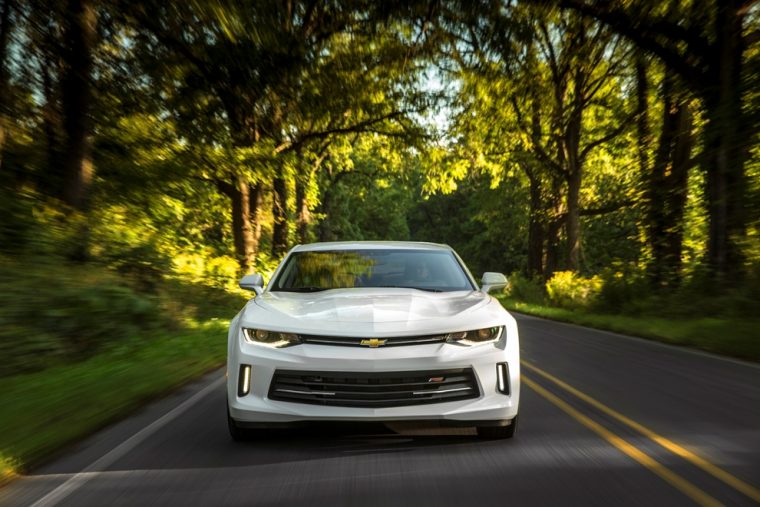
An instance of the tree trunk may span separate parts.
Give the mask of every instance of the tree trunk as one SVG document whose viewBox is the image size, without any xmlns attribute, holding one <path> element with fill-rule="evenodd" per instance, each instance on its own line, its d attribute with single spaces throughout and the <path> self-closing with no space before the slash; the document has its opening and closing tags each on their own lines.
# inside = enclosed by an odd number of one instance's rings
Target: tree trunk
<svg viewBox="0 0 760 507">
<path fill-rule="evenodd" d="M 320 187 L 323 192 L 318 209 L 318 211 L 324 218 L 317 224 L 317 237 L 319 242 L 334 241 L 338 239 L 333 228 L 332 216 L 333 212 L 333 199 L 340 180 L 352 172 L 346 171 L 338 173 L 335 177 L 328 177 L 325 181 L 320 183 Z"/>
<path fill-rule="evenodd" d="M 649 148 L 651 144 L 651 136 L 649 122 L 649 108 L 648 99 L 649 87 L 646 62 L 642 54 L 638 54 L 636 58 L 636 116 L 637 138 L 637 147 L 640 173 L 642 176 L 649 173 Z"/>
<path fill-rule="evenodd" d="M 230 198 L 232 207 L 232 227 L 235 255 L 239 264 L 241 274 L 251 273 L 255 265 L 256 251 L 256 243 L 255 230 L 251 218 L 251 201 L 256 198 L 251 195 L 251 188 L 244 177 L 238 177 L 231 183 L 219 180 L 216 183 L 219 190 Z"/>
<path fill-rule="evenodd" d="M 333 240 L 334 236 L 330 226 L 331 222 L 330 220 L 331 212 L 331 200 L 332 196 L 329 188 L 323 194 L 321 203 L 319 207 L 320 213 L 325 217 L 317 224 L 317 235 L 318 241 L 323 242 Z"/>
<path fill-rule="evenodd" d="M 579 202 L 581 185 L 582 181 L 580 167 L 568 176 L 567 211 L 566 227 L 567 241 L 567 269 L 573 271 L 579 271 L 580 267 L 580 252 L 581 248 L 580 243 L 581 230 L 580 221 L 580 206 Z"/>
<path fill-rule="evenodd" d="M 287 212 L 287 202 L 288 198 L 287 191 L 287 181 L 281 177 L 276 177 L 273 182 L 273 220 L 272 255 L 276 258 L 278 258 L 286 253 L 288 248 L 288 244 L 289 226 Z"/>
<path fill-rule="evenodd" d="M 566 177 L 568 186 L 566 231 L 567 237 L 567 254 L 568 269 L 577 272 L 580 268 L 581 246 L 580 201 L 580 194 L 583 173 L 582 168 L 582 161 L 580 155 L 580 143 L 583 107 L 578 104 L 570 118 L 565 135 L 565 142 L 567 169 Z M 579 78 L 575 79 L 576 97 L 582 97 L 582 91 Z"/>
<path fill-rule="evenodd" d="M 529 179 L 530 204 L 529 219 L 527 273 L 530 278 L 543 275 L 543 255 L 544 229 L 542 203 L 541 181 L 530 171 L 527 171 Z"/>
<path fill-rule="evenodd" d="M 691 20 L 684 23 L 673 23 L 665 19 L 653 17 L 652 21 L 664 27 L 652 30 L 635 14 L 628 13 L 625 8 L 617 6 L 620 2 L 583 2 L 565 0 L 563 4 L 608 24 L 646 50 L 651 50 L 680 73 L 687 86 L 703 99 L 705 124 L 702 130 L 702 143 L 701 165 L 706 178 L 706 198 L 709 217 L 708 263 L 717 282 L 734 282 L 742 279 L 744 265 L 741 245 L 746 237 L 746 186 L 744 165 L 749 155 L 749 143 L 754 137 L 756 129 L 743 109 L 742 69 L 746 47 L 744 20 L 751 19 L 753 2 L 745 0 L 722 0 L 710 3 L 693 2 Z M 704 27 L 711 33 L 701 34 L 704 20 L 711 24 Z M 687 36 L 696 35 L 693 42 L 683 35 L 685 26 Z M 668 24 L 676 27 L 669 35 Z"/>
<path fill-rule="evenodd" d="M 667 179 L 666 187 L 668 190 L 666 214 L 665 215 L 668 226 L 664 247 L 664 257 L 669 285 L 676 285 L 680 283 L 682 266 L 682 253 L 684 226 L 684 214 L 688 193 L 688 175 L 692 165 L 691 154 L 694 142 L 692 133 L 693 119 L 688 103 L 684 101 L 679 105 L 675 119 L 676 127 L 676 136 L 672 157 L 672 167 Z"/>
<path fill-rule="evenodd" d="M 560 235 L 565 223 L 566 215 L 562 197 L 562 181 L 558 178 L 554 178 L 552 184 L 552 190 L 551 203 L 550 207 L 552 216 L 547 226 L 546 239 L 546 258 L 544 270 L 544 279 L 549 280 L 555 272 L 563 268 L 563 260 L 561 257 L 561 239 Z"/>
<path fill-rule="evenodd" d="M 12 0 L 3 0 L 0 12 L 0 173 L 3 169 L 4 153 L 7 134 L 7 119 L 8 97 L 8 75 L 6 62 L 10 37 L 11 25 L 11 10 L 13 6 Z"/>
<path fill-rule="evenodd" d="M 551 216 L 547 228 L 546 251 L 546 261 L 544 271 L 544 279 L 549 280 L 555 272 L 566 268 L 566 257 L 562 258 L 561 239 L 561 233 L 566 224 L 567 210 L 563 197 L 563 183 L 567 174 L 561 172 L 555 172 L 552 176 L 552 189 L 551 202 L 548 207 L 551 211 Z M 556 160 L 559 167 L 566 168 L 566 149 L 562 142 L 556 142 Z M 561 113 L 564 108 L 564 104 L 558 100 L 555 116 L 552 121 L 554 129 L 559 129 L 562 123 Z M 560 85 L 555 86 L 557 92 Z"/>
<path fill-rule="evenodd" d="M 250 189 L 246 180 L 239 176 L 233 185 L 225 183 L 219 185 L 223 192 L 227 194 L 231 199 L 232 207 L 232 217 L 233 237 L 236 256 L 238 260 L 242 274 L 246 274 L 252 272 L 255 262 L 255 258 L 256 254 L 255 249 L 254 232 L 250 218 Z"/>
<path fill-rule="evenodd" d="M 298 241 L 302 244 L 309 243 L 309 228 L 311 221 L 311 216 L 308 201 L 306 195 L 309 182 L 300 178 L 296 180 L 296 211 L 297 215 L 296 220 L 297 233 Z M 306 178 L 309 176 L 307 175 L 302 178 Z"/>
<path fill-rule="evenodd" d="M 554 219 L 550 222 L 547 229 L 546 250 L 546 259 L 544 271 L 544 279 L 549 280 L 555 272 L 560 270 L 562 266 L 562 260 L 560 257 L 561 252 L 560 243 L 560 234 L 565 221 L 563 216 Z"/>
<path fill-rule="evenodd" d="M 58 112 L 52 71 L 53 63 L 49 52 L 45 52 L 45 61 L 41 68 L 44 102 L 42 112 L 43 130 L 45 138 L 46 162 L 46 175 L 39 183 L 47 195 L 63 198 L 62 191 L 62 185 L 63 181 L 60 168 L 57 167 L 60 151 L 60 117 Z"/>
<path fill-rule="evenodd" d="M 708 123 L 703 130 L 703 165 L 707 181 L 706 189 L 709 214 L 709 231 L 708 258 L 710 266 L 720 281 L 735 281 L 741 277 L 743 264 L 740 244 L 746 234 L 744 209 L 745 195 L 744 165 L 746 157 L 746 143 L 752 134 L 743 130 L 746 122 L 742 109 L 741 68 L 744 49 L 742 37 L 742 17 L 738 14 L 737 1 L 726 0 L 719 3 L 715 23 L 716 41 L 710 59 L 713 81 L 705 86 L 705 116 Z"/>
<path fill-rule="evenodd" d="M 674 287 L 680 282 L 683 230 L 683 219 L 688 187 L 688 172 L 692 164 L 691 157 L 693 142 L 692 130 L 693 120 L 685 94 L 675 91 L 675 76 L 667 69 L 662 85 L 663 105 L 662 129 L 648 185 L 647 196 L 648 220 L 648 239 L 652 253 L 652 260 L 649 269 L 650 277 L 655 287 Z"/>
<path fill-rule="evenodd" d="M 91 157 L 91 145 L 92 141 L 90 119 L 91 101 L 91 88 L 92 54 L 96 33 L 96 12 L 89 0 L 69 0 L 66 12 L 66 37 L 67 45 L 64 55 L 65 68 L 62 84 L 63 122 L 65 134 L 65 144 L 62 163 L 64 176 L 63 194 L 65 202 L 75 209 L 80 211 L 86 209 L 93 172 Z"/>
<path fill-rule="evenodd" d="M 544 221 L 541 181 L 534 168 L 529 164 L 524 164 L 523 169 L 529 180 L 530 205 L 529 214 L 528 247 L 527 273 L 530 278 L 543 275 Z M 540 98 L 538 96 L 538 90 L 534 87 L 531 98 L 531 137 L 535 142 L 539 142 L 542 134 L 541 123 Z"/>
<path fill-rule="evenodd" d="M 258 183 L 249 186 L 249 218 L 252 230 L 252 242 L 251 249 L 253 257 L 256 258 L 258 254 L 260 246 L 261 231 L 262 227 L 261 220 L 261 209 L 263 198 L 263 186 L 261 182 L 256 182 Z"/>
</svg>

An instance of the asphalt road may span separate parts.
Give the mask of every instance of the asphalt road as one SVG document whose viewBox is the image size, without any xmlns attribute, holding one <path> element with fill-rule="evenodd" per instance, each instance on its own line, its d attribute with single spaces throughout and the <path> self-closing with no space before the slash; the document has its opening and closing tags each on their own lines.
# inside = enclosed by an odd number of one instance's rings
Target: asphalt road
<svg viewBox="0 0 760 507">
<path fill-rule="evenodd" d="M 399 505 L 432 506 L 497 504 L 502 505 L 760 505 L 760 367 L 565 324 L 519 316 L 524 364 L 520 428 L 512 441 L 479 441 L 470 429 L 433 429 L 380 425 L 313 428 L 272 433 L 247 443 L 233 443 L 227 435 L 222 371 L 212 374 L 90 438 L 46 466 L 0 490 L 0 505 L 70 506 L 229 505 Z"/>
</svg>

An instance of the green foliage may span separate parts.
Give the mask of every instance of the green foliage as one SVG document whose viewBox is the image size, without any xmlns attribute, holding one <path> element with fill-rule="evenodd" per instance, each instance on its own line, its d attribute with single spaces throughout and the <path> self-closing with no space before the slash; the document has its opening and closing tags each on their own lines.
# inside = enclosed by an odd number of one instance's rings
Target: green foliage
<svg viewBox="0 0 760 507">
<path fill-rule="evenodd" d="M 592 310 L 608 313 L 622 313 L 632 315 L 636 315 L 647 309 L 647 303 L 651 293 L 651 284 L 642 270 L 633 265 L 625 269 L 608 268 L 601 274 L 602 284 L 598 296 L 590 306 Z"/>
<path fill-rule="evenodd" d="M 691 170 L 683 226 L 681 286 L 655 288 L 644 272 L 653 257 L 647 245 L 646 165 L 638 158 L 655 156 L 666 103 L 661 95 L 665 66 L 657 58 L 644 62 L 649 78 L 647 113 L 637 116 L 636 48 L 610 26 L 580 17 L 577 12 L 516 1 L 474 13 L 456 3 L 433 11 L 425 1 L 397 4 L 292 2 L 288 11 L 275 1 L 169 3 L 149 0 L 130 4 L 96 3 L 100 22 L 92 56 L 92 159 L 95 170 L 87 207 L 75 213 L 63 205 L 65 139 L 62 90 L 65 6 L 25 5 L 11 27 L 0 108 L 7 134 L 0 155 L 4 177 L 0 189 L 0 342 L 6 357 L 0 375 L 99 353 L 157 329 L 181 330 L 208 316 L 209 303 L 235 311 L 233 292 L 241 266 L 235 242 L 244 227 L 232 223 L 235 184 L 261 185 L 261 202 L 245 211 L 261 233 L 256 259 L 245 266 L 270 277 L 279 259 L 271 253 L 274 224 L 272 179 L 282 178 L 290 195 L 285 200 L 290 244 L 313 240 L 418 240 L 447 243 L 460 253 L 477 277 L 484 271 L 512 272 L 511 296 L 520 300 L 599 312 L 684 318 L 700 314 L 729 319 L 753 313 L 760 294 L 760 151 L 755 127 L 747 128 L 746 154 L 747 234 L 742 243 L 746 276 L 728 288 L 705 283 L 709 221 L 705 172 Z M 569 174 L 583 170 L 577 203 L 581 218 L 581 263 L 576 274 L 567 270 Z M 550 251 L 559 251 L 555 276 L 546 283 L 519 273 L 543 271 L 527 262 L 530 223 L 546 266 Z M 746 46 L 745 85 L 760 77 L 757 41 Z M 760 109 L 757 87 L 745 86 L 739 101 L 752 119 Z M 703 60 L 679 42 L 677 49 L 687 63 Z M 699 112 L 694 121 L 695 136 L 711 126 Z M 636 8 L 601 6 L 637 20 Z M 636 119 L 649 119 L 648 134 L 639 140 Z M 709 36 L 709 23 L 697 17 L 692 28 Z M 692 158 L 709 160 L 708 146 L 696 146 Z M 706 110 L 704 96 L 690 94 L 695 110 Z M 668 6 L 641 12 L 658 18 Z M 681 82 L 694 93 L 703 83 Z M 744 22 L 757 22 L 757 11 L 750 11 Z"/>
<path fill-rule="evenodd" d="M 730 290 L 717 291 L 714 283 L 706 276 L 695 275 L 679 287 L 667 292 L 653 290 L 651 281 L 646 272 L 635 264 L 612 267 L 603 271 L 601 275 L 585 278 L 572 272 L 558 272 L 545 284 L 546 298 L 538 280 L 529 280 L 518 274 L 511 276 L 508 297 L 516 303 L 534 305 L 620 317 L 641 317 L 647 319 L 696 319 L 708 316 L 715 319 L 733 321 L 750 320 L 754 318 L 756 306 L 760 296 L 760 278 L 757 271 L 752 272 L 745 283 Z"/>
<path fill-rule="evenodd" d="M 760 360 L 760 325 L 756 319 L 747 319 L 746 316 L 732 319 L 700 316 L 689 318 L 668 318 L 648 316 L 633 316 L 600 314 L 580 309 L 569 309 L 526 303 L 504 298 L 503 303 L 507 309 L 537 316 L 615 332 L 623 334 L 651 339 L 671 344 L 696 348 L 707 351 L 756 361 Z"/>
<path fill-rule="evenodd" d="M 331 189 L 330 202 L 330 214 L 325 217 L 320 224 L 320 240 L 409 240 L 409 232 L 406 217 L 408 202 L 411 193 L 400 184 L 389 185 L 388 181 L 368 179 L 357 173 L 339 182 Z M 357 188 L 352 180 L 364 179 L 367 185 Z"/>
<path fill-rule="evenodd" d="M 170 264 L 169 260 L 161 254 L 154 243 L 146 243 L 126 247 L 122 249 L 111 249 L 99 259 L 133 282 L 142 290 L 147 291 L 154 290 L 157 284 L 165 274 L 169 272 Z"/>
<path fill-rule="evenodd" d="M 19 191 L 0 185 L 0 253 L 20 258 L 64 258 L 71 257 L 81 243 L 81 230 L 87 219 L 81 215 L 67 215 L 61 208 L 61 203 L 31 190 L 25 189 Z"/>
<path fill-rule="evenodd" d="M 321 218 L 318 228 L 318 236 L 321 241 L 352 240 L 410 240 L 410 234 L 407 216 L 419 192 L 414 158 L 408 152 L 376 138 L 370 138 L 356 144 L 348 153 L 338 152 L 328 166 L 329 172 L 323 175 L 320 185 L 322 192 L 318 214 Z"/>
<path fill-rule="evenodd" d="M 67 176 L 63 82 L 68 47 L 65 3 L 17 2 L 6 54 L 0 54 L 0 128 L 4 128 L 0 150 L 0 424 L 0 482 L 54 450 L 224 361 L 225 324 L 249 296 L 235 288 L 241 267 L 235 245 L 243 226 L 232 226 L 236 185 L 261 186 L 260 203 L 242 210 L 261 232 L 253 268 L 269 279 L 279 259 L 271 253 L 274 220 L 273 178 L 282 178 L 290 195 L 285 200 L 290 244 L 312 240 L 418 240 L 450 244 L 478 276 L 485 271 L 511 272 L 508 303 L 517 310 L 759 360 L 757 304 L 760 299 L 760 153 L 756 121 L 760 107 L 760 47 L 747 37 L 737 103 L 747 118 L 719 118 L 741 127 L 744 143 L 723 153 L 746 155 L 745 172 L 734 179 L 746 183 L 743 278 L 729 287 L 715 285 L 705 263 L 710 235 L 705 171 L 690 171 L 683 228 L 681 285 L 657 288 L 645 273 L 653 255 L 648 246 L 645 184 L 649 169 L 638 157 L 653 159 L 662 130 L 664 65 L 657 58 L 644 62 L 649 76 L 648 111 L 637 115 L 636 48 L 610 26 L 535 2 L 501 2 L 492 9 L 469 10 L 466 3 L 392 2 L 283 2 L 268 0 L 170 2 L 147 0 L 129 3 L 95 2 L 99 30 L 92 54 L 90 117 L 94 174 L 86 205 L 76 212 L 61 204 Z M 718 2 L 707 2 L 705 9 L 674 9 L 672 1 L 651 9 L 636 1 L 591 6 L 614 13 L 609 19 L 660 22 L 656 43 L 676 52 L 675 67 L 696 66 L 701 73 L 733 58 L 710 60 L 683 41 L 668 36 L 668 26 L 680 26 L 669 13 L 685 12 L 688 27 L 715 49 L 720 41 L 710 30 Z M 567 269 L 569 175 L 583 173 L 577 203 L 581 218 L 581 263 L 576 273 Z M 679 76 L 695 109 L 694 136 L 708 131 L 705 94 L 711 81 Z M 546 265 L 552 247 L 561 252 L 550 280 L 526 274 L 530 223 Z M 705 135 L 689 158 L 709 161 L 710 137 Z M 756 26 L 760 10 L 743 13 L 746 27 Z M 649 119 L 648 134 L 637 137 L 641 118 Z M 442 120 L 436 137 L 427 121 Z"/>
<path fill-rule="evenodd" d="M 507 297 L 521 302 L 540 305 L 545 303 L 546 298 L 545 284 L 539 277 L 533 278 L 529 278 L 517 272 L 509 276 L 509 282 L 507 292 Z"/>
<path fill-rule="evenodd" d="M 553 274 L 552 278 L 546 282 L 546 290 L 549 301 L 560 308 L 573 309 L 588 307 L 594 304 L 602 288 L 602 279 L 598 276 L 594 276 L 589 278 L 585 278 L 574 272 L 568 271 L 561 271 Z"/>
<path fill-rule="evenodd" d="M 653 314 L 667 317 L 682 318 L 705 316 L 724 319 L 745 319 L 750 320 L 756 317 L 757 302 L 760 295 L 760 283 L 759 285 L 756 269 L 742 284 L 728 289 L 719 289 L 711 278 L 703 274 L 694 276 L 680 287 L 670 293 L 655 293 L 649 298 L 647 311 Z"/>
<path fill-rule="evenodd" d="M 230 289 L 237 285 L 239 267 L 237 261 L 229 256 L 215 256 L 207 251 L 205 256 L 202 252 L 177 253 L 172 260 L 172 272 L 179 278 L 190 282 L 203 284 L 224 289 Z"/>
<path fill-rule="evenodd" d="M 458 252 L 477 278 L 485 271 L 513 272 L 524 269 L 525 261 L 526 238 L 523 232 L 527 219 L 525 208 L 518 204 L 525 196 L 526 190 L 519 179 L 505 179 L 495 186 L 489 176 L 474 174 L 458 183 L 456 190 L 448 194 L 436 194 L 417 200 L 409 212 L 409 227 L 413 239 L 449 244 Z"/>
<path fill-rule="evenodd" d="M 139 346 L 115 348 L 81 362 L 55 365 L 44 371 L 24 374 L 0 379 L 0 459 L 0 465 L 10 474 L 28 469 L 64 445 L 82 438 L 96 430 L 128 414 L 149 400 L 163 395 L 204 373 L 223 364 L 226 351 L 226 332 L 228 308 L 222 307 L 216 309 L 219 320 L 213 319 L 180 333 L 155 332 L 148 334 Z"/>
<path fill-rule="evenodd" d="M 0 452 L 0 487 L 4 486 L 8 482 L 9 482 L 17 476 L 20 468 L 17 460 Z"/>
<path fill-rule="evenodd" d="M 118 193 L 120 180 L 115 178 L 109 185 L 117 192 L 112 196 L 97 194 L 97 208 L 87 216 L 69 214 L 55 201 L 29 189 L 14 195 L 12 189 L 0 188 L 0 258 L 0 349 L 3 357 L 0 376 L 41 369 L 66 361 L 78 361 L 108 349 L 121 346 L 158 329 L 182 329 L 197 318 L 209 304 L 205 300 L 191 304 L 186 300 L 206 287 L 233 288 L 237 281 L 237 263 L 231 258 L 219 255 L 212 246 L 198 242 L 188 249 L 185 232 L 171 225 L 178 215 L 191 214 L 182 224 L 185 231 L 201 227 L 209 212 L 209 206 L 194 214 L 189 213 L 192 203 L 167 198 L 160 193 L 145 193 L 142 198 L 148 201 L 148 207 L 130 205 L 133 193 Z M 85 238 L 89 262 L 72 261 Z M 227 294 L 218 290 L 205 296 L 211 301 L 220 299 L 215 294 Z M 111 201 L 121 200 L 122 204 L 101 205 L 106 196 Z M 237 303 L 228 305 L 230 315 L 237 311 Z"/>
<path fill-rule="evenodd" d="M 90 356 L 106 347 L 121 344 L 161 325 L 164 319 L 154 298 L 136 293 L 121 280 L 101 268 L 23 263 L 3 257 L 0 270 L 0 346 L 4 360 L 0 366 L 0 377 L 20 371 L 40 369 L 65 359 L 79 359 Z"/>
<path fill-rule="evenodd" d="M 22 194 L 13 197 L 8 189 L 0 187 L 0 248 L 4 254 L 17 254 L 25 250 L 26 246 L 31 242 L 35 232 L 33 228 L 36 224 L 33 215 L 33 209 L 31 205 L 31 200 Z"/>
</svg>

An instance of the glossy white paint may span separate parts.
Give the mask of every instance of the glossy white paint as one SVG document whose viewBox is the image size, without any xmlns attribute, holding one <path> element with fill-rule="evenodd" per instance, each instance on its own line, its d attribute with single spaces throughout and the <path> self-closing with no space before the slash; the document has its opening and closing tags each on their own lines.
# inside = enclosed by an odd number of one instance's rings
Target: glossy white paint
<svg viewBox="0 0 760 507">
<path fill-rule="evenodd" d="M 247 327 L 259 327 L 268 330 L 315 334 L 333 334 L 344 336 L 424 334 L 468 330 L 473 326 L 486 327 L 498 324 L 503 316 L 501 305 L 483 292 L 471 291 L 432 293 L 413 289 L 391 288 L 349 288 L 313 293 L 266 292 L 246 305 L 240 317 Z"/>
<path fill-rule="evenodd" d="M 435 293 L 403 288 L 350 288 L 311 293 L 299 293 L 265 290 L 247 304 L 232 321 L 228 337 L 228 404 L 232 418 L 241 422 L 289 422 L 303 420 L 392 420 L 447 419 L 461 421 L 504 420 L 515 418 L 518 412 L 520 387 L 519 340 L 516 321 L 494 298 L 479 290 Z M 472 367 L 476 373 L 481 393 L 477 399 L 422 405 L 380 408 L 335 407 L 275 401 L 267 398 L 270 382 L 275 369 L 322 371 L 419 371 Z M 303 344 L 279 349 L 245 341 L 240 330 L 244 327 L 292 333 L 370 338 L 439 334 L 478 329 L 503 325 L 506 330 L 506 341 L 468 346 L 447 343 L 373 348 Z M 451 249 L 445 245 L 399 242 L 353 242 L 349 243 L 324 243 L 295 247 L 288 255 L 298 251 L 315 250 L 404 248 L 409 249 Z M 250 394 L 241 397 L 237 395 L 237 375 L 241 364 L 252 365 Z M 499 393 L 496 366 L 500 362 L 508 363 L 511 395 Z M 466 272 L 473 285 L 477 286 L 471 274 Z M 273 276 L 278 274 L 287 257 Z"/>
<path fill-rule="evenodd" d="M 490 272 L 486 272 L 483 276 L 481 281 L 482 285 L 481 290 L 487 293 L 493 290 L 497 290 L 505 288 L 507 284 L 507 279 L 502 273 Z"/>
</svg>

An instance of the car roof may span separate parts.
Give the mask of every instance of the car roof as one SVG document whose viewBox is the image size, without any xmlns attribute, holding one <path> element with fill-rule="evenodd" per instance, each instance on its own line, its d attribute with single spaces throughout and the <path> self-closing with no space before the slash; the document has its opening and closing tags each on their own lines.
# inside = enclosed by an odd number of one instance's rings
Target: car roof
<svg viewBox="0 0 760 507">
<path fill-rule="evenodd" d="M 424 242 L 396 241 L 352 241 L 348 242 L 324 242 L 298 245 L 292 249 L 293 252 L 314 251 L 347 250 L 374 249 L 403 249 L 426 250 L 453 250 L 448 245 Z"/>
</svg>

